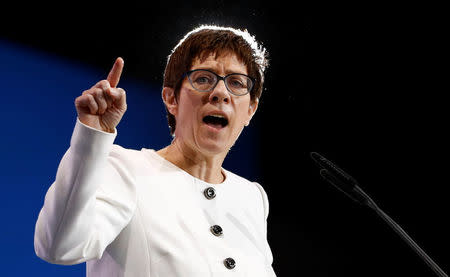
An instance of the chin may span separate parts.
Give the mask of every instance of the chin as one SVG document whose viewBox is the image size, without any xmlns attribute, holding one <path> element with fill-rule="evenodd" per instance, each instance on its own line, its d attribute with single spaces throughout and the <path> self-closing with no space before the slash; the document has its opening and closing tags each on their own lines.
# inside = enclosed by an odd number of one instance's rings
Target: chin
<svg viewBox="0 0 450 277">
<path fill-rule="evenodd" d="M 204 142 L 199 145 L 198 145 L 201 152 L 202 152 L 209 155 L 216 155 L 221 154 L 225 152 L 228 152 L 229 148 L 225 143 L 211 142 Z"/>
<path fill-rule="evenodd" d="M 201 152 L 202 152 L 209 155 L 216 155 L 226 153 L 228 152 L 231 146 L 229 140 L 225 140 L 220 138 L 203 137 L 198 139 L 197 142 L 197 146 Z"/>
<path fill-rule="evenodd" d="M 208 155 L 215 155 L 224 154 L 226 155 L 235 142 L 239 135 L 234 132 L 230 130 L 225 129 L 218 132 L 214 132 L 207 128 L 199 130 L 201 131 L 196 133 L 198 135 L 194 135 L 195 139 L 196 146 L 198 147 L 198 151 Z"/>
</svg>

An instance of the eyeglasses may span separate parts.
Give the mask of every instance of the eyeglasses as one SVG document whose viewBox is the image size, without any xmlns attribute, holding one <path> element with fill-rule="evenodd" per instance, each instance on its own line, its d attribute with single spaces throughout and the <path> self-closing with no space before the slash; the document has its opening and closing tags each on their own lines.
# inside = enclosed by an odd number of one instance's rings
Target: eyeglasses
<svg viewBox="0 0 450 277">
<path fill-rule="evenodd" d="M 194 89 L 200 92 L 208 92 L 213 90 L 216 86 L 220 80 L 223 80 L 228 91 L 236 96 L 240 96 L 244 95 L 248 93 L 252 90 L 254 83 L 254 79 L 244 74 L 236 73 L 229 74 L 223 77 L 218 75 L 214 72 L 206 69 L 197 69 L 186 72 L 184 76 L 188 75 L 187 76 L 190 83 Z"/>
</svg>

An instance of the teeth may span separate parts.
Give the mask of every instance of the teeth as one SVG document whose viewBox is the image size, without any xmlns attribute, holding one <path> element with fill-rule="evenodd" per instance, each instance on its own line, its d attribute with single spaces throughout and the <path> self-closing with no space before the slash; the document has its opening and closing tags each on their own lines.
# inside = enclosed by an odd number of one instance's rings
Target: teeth
<svg viewBox="0 0 450 277">
<path fill-rule="evenodd" d="M 226 118 L 224 116 L 220 115 L 209 115 L 211 116 L 219 118 Z"/>
</svg>

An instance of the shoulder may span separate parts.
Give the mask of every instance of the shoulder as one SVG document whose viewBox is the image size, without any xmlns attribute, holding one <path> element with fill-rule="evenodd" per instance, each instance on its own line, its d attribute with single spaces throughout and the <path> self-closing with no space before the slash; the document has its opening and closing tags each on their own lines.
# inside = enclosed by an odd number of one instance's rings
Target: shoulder
<svg viewBox="0 0 450 277">
<path fill-rule="evenodd" d="M 118 167 L 126 168 L 131 171 L 134 172 L 140 168 L 144 168 L 148 167 L 150 163 L 146 158 L 144 151 L 128 148 L 122 146 L 117 144 L 113 144 L 110 151 L 108 158 L 109 162 L 117 168 Z"/>
<path fill-rule="evenodd" d="M 111 148 L 110 156 L 126 158 L 127 157 L 140 155 L 140 153 L 141 151 L 135 149 L 127 148 L 117 144 L 113 144 Z"/>
<path fill-rule="evenodd" d="M 247 190 L 248 194 L 246 195 L 253 195 L 262 205 L 264 209 L 264 214 L 266 219 L 267 218 L 269 210 L 269 203 L 267 194 L 263 186 L 257 182 L 249 180 L 232 172 L 225 170 L 228 179 L 229 178 L 229 182 L 232 183 L 239 185 L 241 189 Z"/>
<path fill-rule="evenodd" d="M 146 176 L 158 174 L 165 172 L 171 169 L 167 162 L 163 158 L 158 155 L 154 149 L 141 148 L 140 150 L 128 148 L 124 147 L 120 145 L 114 144 L 112 147 L 108 158 L 110 163 L 111 163 L 117 167 L 121 167 L 126 168 L 132 173 L 136 175 L 142 176 Z"/>
<path fill-rule="evenodd" d="M 224 169 L 225 175 L 226 173 L 227 182 L 231 184 L 238 185 L 242 188 L 254 190 L 256 189 L 255 184 L 256 183 L 249 180 L 230 171 Z"/>
<path fill-rule="evenodd" d="M 109 154 L 110 158 L 119 159 L 117 160 L 127 161 L 131 162 L 137 158 L 139 159 L 143 157 L 142 152 L 134 149 L 126 148 L 117 144 L 113 144 L 111 148 L 111 150 Z"/>
</svg>

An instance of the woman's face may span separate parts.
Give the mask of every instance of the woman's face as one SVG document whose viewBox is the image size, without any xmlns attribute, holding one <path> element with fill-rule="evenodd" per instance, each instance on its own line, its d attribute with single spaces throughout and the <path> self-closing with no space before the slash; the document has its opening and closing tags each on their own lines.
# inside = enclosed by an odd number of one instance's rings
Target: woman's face
<svg viewBox="0 0 450 277">
<path fill-rule="evenodd" d="M 245 125 L 248 125 L 257 107 L 257 102 L 251 104 L 250 97 L 250 93 L 240 96 L 233 95 L 227 89 L 223 81 L 219 81 L 214 89 L 209 92 L 200 92 L 194 89 L 186 77 L 182 83 L 175 111 L 176 124 L 175 137 L 180 140 L 194 151 L 198 151 L 205 155 L 226 154 L 235 142 Z M 191 70 L 198 69 L 209 69 L 222 77 L 231 73 L 238 73 L 247 74 L 247 67 L 239 60 L 235 54 L 228 53 L 216 57 L 212 54 L 203 60 L 198 59 L 194 60 Z M 216 117 L 223 117 L 227 120 L 219 119 Z"/>
</svg>

